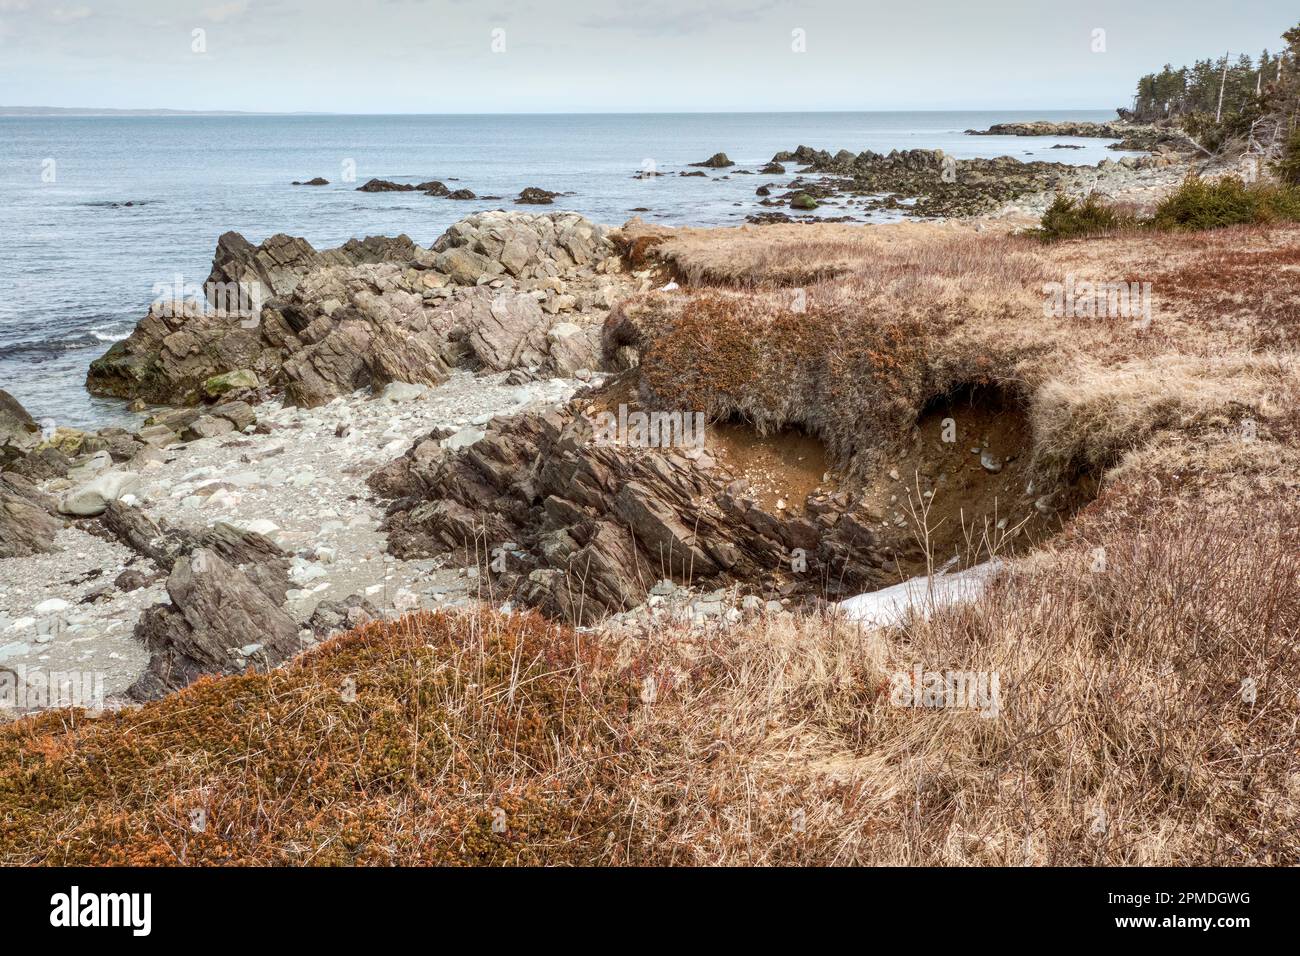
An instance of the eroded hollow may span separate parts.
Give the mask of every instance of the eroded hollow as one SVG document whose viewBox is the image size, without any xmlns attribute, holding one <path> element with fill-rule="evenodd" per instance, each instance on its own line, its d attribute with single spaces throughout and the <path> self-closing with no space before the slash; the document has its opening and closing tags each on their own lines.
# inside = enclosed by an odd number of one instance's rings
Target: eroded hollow
<svg viewBox="0 0 1300 956">
<path fill-rule="evenodd" d="M 835 492 L 838 487 L 839 477 L 831 471 L 827 451 L 821 440 L 797 427 L 786 428 L 774 434 L 762 435 L 750 424 L 734 421 L 712 425 L 708 433 L 708 449 L 715 459 L 732 473 L 748 483 L 751 494 L 759 506 L 770 513 L 803 514 L 806 501 L 812 494 Z"/>
<path fill-rule="evenodd" d="M 908 530 L 915 545 L 897 549 L 897 563 L 901 575 L 914 575 L 947 565 L 966 567 L 994 556 L 1023 553 L 1059 531 L 1077 508 L 1095 495 L 1095 483 L 1086 478 L 1064 485 L 1036 476 L 1032 427 L 1023 401 L 1009 390 L 989 385 L 966 385 L 931 400 L 922 411 L 903 450 L 887 458 L 868 477 L 862 490 L 863 506 L 882 529 Z"/>
</svg>

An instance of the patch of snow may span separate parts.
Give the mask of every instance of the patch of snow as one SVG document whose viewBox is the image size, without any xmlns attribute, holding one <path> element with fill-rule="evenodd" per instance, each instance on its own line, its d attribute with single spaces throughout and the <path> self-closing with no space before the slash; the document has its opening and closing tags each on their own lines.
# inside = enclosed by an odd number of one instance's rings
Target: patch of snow
<svg viewBox="0 0 1300 956">
<path fill-rule="evenodd" d="M 932 578 L 922 575 L 896 585 L 853 597 L 839 603 L 838 607 L 848 619 L 866 626 L 884 627 L 901 623 L 913 614 L 927 617 L 930 610 L 975 600 L 982 594 L 990 580 L 1004 566 L 1002 561 L 995 559 L 958 572 L 936 574 Z"/>
</svg>

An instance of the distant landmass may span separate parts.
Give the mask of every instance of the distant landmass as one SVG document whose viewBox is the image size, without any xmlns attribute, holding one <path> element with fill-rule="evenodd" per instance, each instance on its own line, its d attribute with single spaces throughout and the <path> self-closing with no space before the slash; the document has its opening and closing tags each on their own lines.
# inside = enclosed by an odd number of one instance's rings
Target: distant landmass
<svg viewBox="0 0 1300 956">
<path fill-rule="evenodd" d="M 77 107 L 20 106 L 0 106 L 0 116 L 200 116 L 283 115 L 326 115 L 311 111 L 299 111 L 279 113 L 270 112 L 227 110 L 126 109 Z"/>
</svg>

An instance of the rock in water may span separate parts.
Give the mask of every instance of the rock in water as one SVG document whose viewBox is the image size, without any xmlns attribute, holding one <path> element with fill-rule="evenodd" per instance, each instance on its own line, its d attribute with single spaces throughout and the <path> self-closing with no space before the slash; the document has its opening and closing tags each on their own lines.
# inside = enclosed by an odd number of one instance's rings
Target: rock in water
<svg viewBox="0 0 1300 956">
<path fill-rule="evenodd" d="M 550 191 L 536 187 L 527 187 L 521 191 L 520 196 L 515 200 L 519 204 L 551 204 L 560 193 Z"/>
<path fill-rule="evenodd" d="M 166 584 L 172 604 L 156 606 L 146 611 L 134 632 L 152 654 L 148 670 L 128 691 L 135 700 L 155 699 L 189 684 L 203 674 L 238 674 L 251 665 L 265 670 L 281 663 L 299 650 L 298 627 L 292 618 L 245 574 L 205 547 L 176 562 Z"/>
<path fill-rule="evenodd" d="M 696 167 L 719 168 L 726 168 L 736 165 L 727 156 L 724 152 L 718 152 L 705 161 L 689 164 Z"/>
</svg>

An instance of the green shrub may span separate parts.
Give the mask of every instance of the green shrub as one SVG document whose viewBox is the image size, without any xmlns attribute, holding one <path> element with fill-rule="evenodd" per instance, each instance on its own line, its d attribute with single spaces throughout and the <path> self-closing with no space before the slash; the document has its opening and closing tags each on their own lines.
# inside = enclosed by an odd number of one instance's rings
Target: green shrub
<svg viewBox="0 0 1300 956">
<path fill-rule="evenodd" d="M 1152 218 L 1140 219 L 1120 211 L 1092 195 L 1081 201 L 1058 195 L 1043 216 L 1036 235 L 1045 241 L 1109 234 L 1123 228 L 1148 228 L 1162 231 L 1211 229 L 1244 224 L 1260 224 L 1282 221 L 1300 221 L 1300 185 L 1261 182 L 1249 185 L 1234 177 L 1206 181 L 1194 175 L 1184 180 L 1177 190 L 1159 203 Z M 1299 137 L 1296 148 L 1297 175 L 1300 175 L 1300 141 Z"/>
<path fill-rule="evenodd" d="M 1104 203 L 1094 194 L 1089 194 L 1082 202 L 1059 194 L 1042 217 L 1039 234 L 1044 240 L 1053 241 L 1069 238 L 1099 235 L 1114 231 L 1130 222 L 1129 218 Z"/>
<path fill-rule="evenodd" d="M 1151 223 L 1155 228 L 1163 230 L 1188 229 L 1209 229 L 1235 225 L 1300 219 L 1300 189 L 1290 186 L 1278 186 L 1267 183 L 1246 184 L 1233 176 L 1211 181 L 1192 176 L 1186 179 L 1177 190 L 1158 205 Z"/>
</svg>

